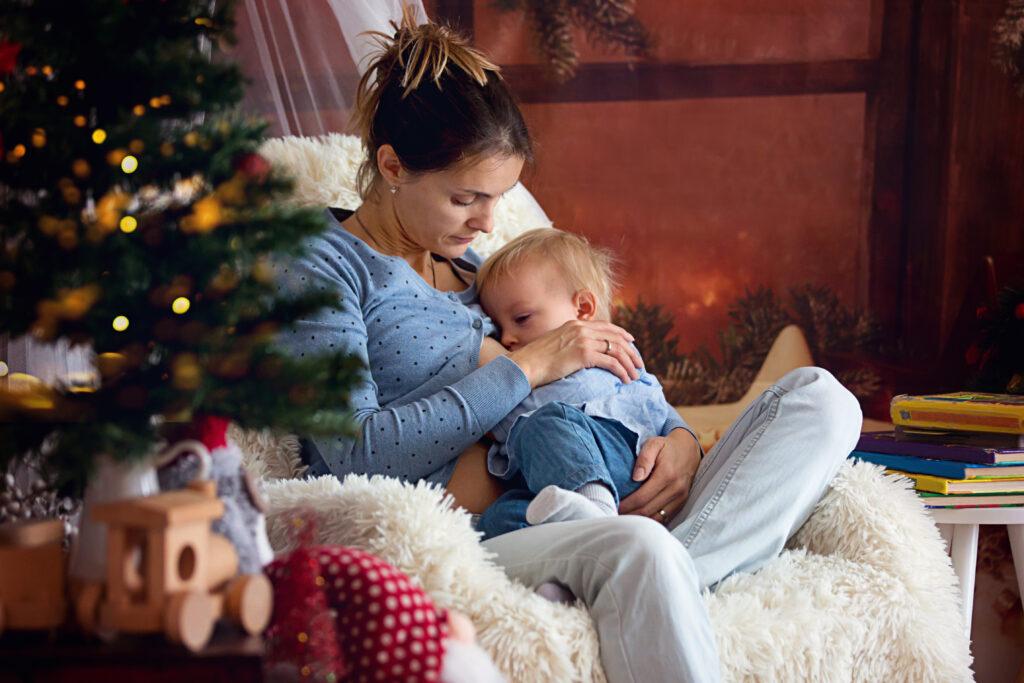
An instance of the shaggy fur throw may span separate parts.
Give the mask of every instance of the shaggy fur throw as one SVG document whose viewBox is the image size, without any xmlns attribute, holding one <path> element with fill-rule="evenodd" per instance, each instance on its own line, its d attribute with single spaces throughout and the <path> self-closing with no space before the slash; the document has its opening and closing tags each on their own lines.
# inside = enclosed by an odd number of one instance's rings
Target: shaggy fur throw
<svg viewBox="0 0 1024 683">
<path fill-rule="evenodd" d="M 753 574 L 735 574 L 706 596 L 726 681 L 973 681 L 969 644 L 960 622 L 958 585 L 937 530 L 904 479 L 883 474 L 880 468 L 850 461 L 843 468 L 814 513 L 781 556 Z M 455 508 L 440 489 L 379 477 L 349 476 L 343 483 L 328 475 L 314 480 L 280 480 L 266 483 L 269 535 L 276 552 L 288 551 L 293 543 L 290 528 L 295 515 L 316 515 L 319 543 L 352 545 L 378 555 L 416 580 L 440 605 L 466 612 L 478 628 L 480 642 L 512 682 L 603 681 L 596 636 L 583 609 L 550 603 L 505 577 L 478 541 L 468 514 Z"/>
</svg>

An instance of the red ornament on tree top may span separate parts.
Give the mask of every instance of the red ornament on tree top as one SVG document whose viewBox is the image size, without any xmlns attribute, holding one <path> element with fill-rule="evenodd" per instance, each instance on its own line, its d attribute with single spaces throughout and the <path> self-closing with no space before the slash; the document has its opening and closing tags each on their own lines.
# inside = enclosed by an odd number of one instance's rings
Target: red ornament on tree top
<svg viewBox="0 0 1024 683">
<path fill-rule="evenodd" d="M 265 182 L 271 170 L 271 164 L 266 158 L 259 154 L 254 152 L 249 152 L 238 157 L 235 162 L 235 170 L 258 183 Z"/>
</svg>

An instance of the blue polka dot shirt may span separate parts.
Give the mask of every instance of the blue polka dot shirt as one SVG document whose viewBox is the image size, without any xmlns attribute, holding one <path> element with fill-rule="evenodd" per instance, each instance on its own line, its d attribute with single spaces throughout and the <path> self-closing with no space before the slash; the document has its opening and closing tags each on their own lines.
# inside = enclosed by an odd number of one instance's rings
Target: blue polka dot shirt
<svg viewBox="0 0 1024 683">
<path fill-rule="evenodd" d="M 314 286 L 340 292 L 337 304 L 320 312 L 315 318 L 300 321 L 282 337 L 282 344 L 298 357 L 342 350 L 356 355 L 366 367 L 361 380 L 350 390 L 350 403 L 360 436 L 355 439 L 339 436 L 304 439 L 303 455 L 310 465 L 310 476 L 331 472 L 339 478 L 349 473 L 382 474 L 410 481 L 423 480 L 444 484 L 450 479 L 458 455 L 492 428 L 531 392 L 525 373 L 512 361 L 501 356 L 481 368 L 477 368 L 482 337 L 495 331 L 493 323 L 480 309 L 472 280 L 481 259 L 471 250 L 453 263 L 470 285 L 462 292 L 440 292 L 431 287 L 403 259 L 379 253 L 339 225 L 351 212 L 330 212 L 330 230 L 310 241 L 306 258 L 280 266 L 279 273 L 283 290 Z"/>
</svg>

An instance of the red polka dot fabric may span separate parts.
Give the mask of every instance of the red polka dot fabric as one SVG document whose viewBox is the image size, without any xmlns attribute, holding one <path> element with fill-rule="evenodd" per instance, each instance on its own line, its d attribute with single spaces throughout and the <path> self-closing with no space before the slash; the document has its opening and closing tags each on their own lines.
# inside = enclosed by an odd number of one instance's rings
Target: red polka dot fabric
<svg viewBox="0 0 1024 683">
<path fill-rule="evenodd" d="M 314 583 L 325 593 L 327 603 L 335 618 L 334 625 L 347 675 L 342 680 L 358 683 L 415 683 L 439 681 L 445 652 L 443 640 L 447 635 L 447 617 L 445 612 L 437 609 L 429 597 L 403 573 L 371 554 L 348 547 L 317 547 L 302 549 L 319 569 Z M 278 572 L 274 567 L 279 561 L 267 568 L 272 580 Z"/>
</svg>

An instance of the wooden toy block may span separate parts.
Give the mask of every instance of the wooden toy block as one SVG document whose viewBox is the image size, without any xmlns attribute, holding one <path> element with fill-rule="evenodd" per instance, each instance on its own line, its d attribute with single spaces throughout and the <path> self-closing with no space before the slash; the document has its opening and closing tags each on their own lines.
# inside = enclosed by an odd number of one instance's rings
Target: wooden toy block
<svg viewBox="0 0 1024 683">
<path fill-rule="evenodd" d="M 57 627 L 64 619 L 66 610 L 65 591 L 65 560 L 62 546 L 64 527 L 60 520 L 31 520 L 0 525 L 0 635 L 6 630 L 43 630 Z"/>
</svg>

